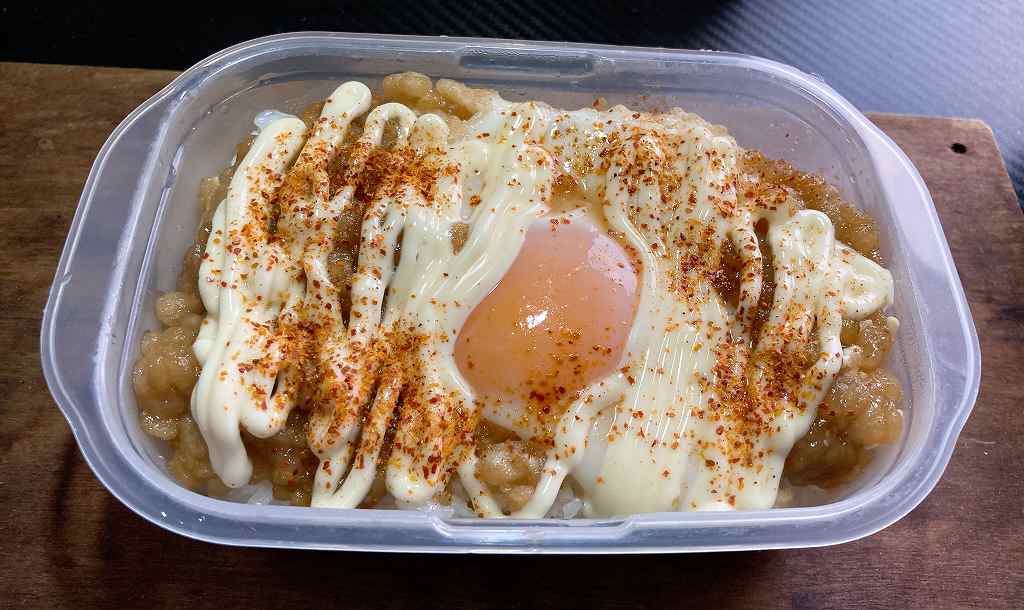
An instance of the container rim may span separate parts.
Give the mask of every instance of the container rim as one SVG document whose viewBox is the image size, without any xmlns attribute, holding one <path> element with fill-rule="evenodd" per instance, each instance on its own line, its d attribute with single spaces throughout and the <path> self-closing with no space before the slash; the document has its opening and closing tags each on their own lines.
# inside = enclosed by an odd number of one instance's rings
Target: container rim
<svg viewBox="0 0 1024 610">
<path fill-rule="evenodd" d="M 609 58 L 663 57 L 702 63 L 731 63 L 774 75 L 825 104 L 851 125 L 875 160 L 880 156 L 900 169 L 900 176 L 932 212 L 928 219 L 947 266 L 957 274 L 925 183 L 904 153 L 873 123 L 819 78 L 776 61 L 730 52 L 469 38 L 317 32 L 291 32 L 245 41 L 213 54 L 183 72 L 122 120 L 101 148 L 88 177 L 61 256 L 44 311 L 40 347 L 44 375 L 55 400 L 70 425 L 86 462 L 111 493 L 138 515 L 169 530 L 196 539 L 228 545 L 417 552 L 475 552 L 618 553 L 726 550 L 745 548 L 793 548 L 837 544 L 867 536 L 895 522 L 920 503 L 937 483 L 954 449 L 955 441 L 973 406 L 980 380 L 980 351 L 976 330 L 958 277 L 951 277 L 950 287 L 963 332 L 965 356 L 964 367 L 966 383 L 954 409 L 955 417 L 942 436 L 926 473 L 913 488 L 897 489 L 903 479 L 888 476 L 877 484 L 874 501 L 897 492 L 900 497 L 881 513 L 851 529 L 841 539 L 817 540 L 811 538 L 743 546 L 743 540 L 724 538 L 722 545 L 646 545 L 612 537 L 593 547 L 574 548 L 565 540 L 540 538 L 526 530 L 567 531 L 610 522 L 606 520 L 577 520 L 572 523 L 494 521 L 495 527 L 521 532 L 520 544 L 489 544 L 478 539 L 458 540 L 460 532 L 483 531 L 487 526 L 462 527 L 467 520 L 443 520 L 433 515 L 427 521 L 438 535 L 434 542 L 385 545 L 299 542 L 277 537 L 244 539 L 212 534 L 205 528 L 169 521 L 141 501 L 141 493 L 111 474 L 110 459 L 128 467 L 136 483 L 187 511 L 217 519 L 231 520 L 244 512 L 247 520 L 273 525 L 301 510 L 305 524 L 329 527 L 359 512 L 367 523 L 402 519 L 381 514 L 398 511 L 374 510 L 346 511 L 266 506 L 254 507 L 212 499 L 177 487 L 169 490 L 161 486 L 103 437 L 103 422 L 88 422 L 83 416 L 86 409 L 72 398 L 55 353 L 54 339 L 62 289 L 70 279 L 69 271 L 101 173 L 123 134 L 164 101 L 181 93 L 184 84 L 210 75 L 230 65 L 286 43 L 307 48 L 328 42 L 366 45 L 368 41 L 396 44 L 443 46 L 449 49 L 478 46 L 490 51 L 519 49 L 558 53 L 569 51 L 590 52 Z M 686 513 L 685 525 L 696 528 L 769 526 L 782 519 L 823 524 L 871 507 L 859 498 L 863 491 L 841 501 L 817 507 L 777 509 L 722 514 Z M 619 532 L 647 530 L 667 534 L 666 526 L 679 525 L 680 513 L 654 513 L 615 520 Z"/>
</svg>

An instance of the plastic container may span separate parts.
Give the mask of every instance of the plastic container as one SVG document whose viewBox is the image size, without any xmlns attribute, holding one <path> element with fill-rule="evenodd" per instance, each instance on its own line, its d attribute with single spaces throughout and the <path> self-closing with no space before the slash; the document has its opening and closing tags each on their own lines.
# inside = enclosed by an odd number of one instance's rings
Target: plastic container
<svg viewBox="0 0 1024 610">
<path fill-rule="evenodd" d="M 930 196 L 916 170 L 892 141 L 818 78 L 764 59 L 724 53 L 467 39 L 300 33 L 261 38 L 224 50 L 188 70 L 126 118 L 101 149 L 87 181 L 48 299 L 41 339 L 43 367 L 50 388 L 95 475 L 128 507 L 160 526 L 193 538 L 234 545 L 336 549 L 471 552 L 637 553 L 802 547 L 835 544 L 871 534 L 903 517 L 932 490 L 947 463 L 979 388 L 980 354 L 974 325 Z M 375 85 L 384 75 L 407 69 L 497 88 L 509 99 L 542 99 L 567 108 L 589 105 L 597 96 L 643 108 L 681 106 L 728 127 L 741 144 L 823 174 L 879 221 L 884 235 L 883 251 L 896 281 L 895 315 L 903 322 L 891 366 L 903 376 L 907 417 L 904 439 L 833 502 L 822 506 L 743 512 L 645 514 L 616 519 L 563 521 L 461 520 L 415 511 L 317 509 L 237 504 L 204 497 L 181 488 L 165 473 L 159 447 L 139 431 L 130 375 L 142 331 L 157 327 L 151 310 L 156 291 L 170 289 L 199 217 L 195 200 L 199 180 L 220 170 L 259 109 L 294 110 L 329 93 L 340 81 L 356 78 Z"/>
</svg>

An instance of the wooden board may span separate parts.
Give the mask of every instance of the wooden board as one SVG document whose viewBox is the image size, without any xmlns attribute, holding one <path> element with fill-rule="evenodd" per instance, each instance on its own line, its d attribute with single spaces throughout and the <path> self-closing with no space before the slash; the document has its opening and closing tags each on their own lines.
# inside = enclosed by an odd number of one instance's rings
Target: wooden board
<svg viewBox="0 0 1024 610">
<path fill-rule="evenodd" d="M 946 473 L 932 494 L 905 519 L 868 539 L 825 549 L 680 556 L 616 557 L 503 557 L 385 555 L 226 548 L 188 540 L 143 521 L 106 492 L 85 464 L 41 377 L 37 335 L 47 291 L 81 188 L 97 150 L 115 125 L 134 107 L 169 81 L 175 73 L 101 68 L 0 64 L 0 262 L 0 392 L 3 402 L 0 453 L 0 606 L 215 606 L 243 604 L 261 608 L 276 600 L 306 605 L 396 606 L 407 604 L 470 608 L 512 605 L 523 607 L 599 606 L 616 607 L 695 605 L 811 607 L 1020 607 L 1024 602 L 1024 452 L 1018 368 L 1024 352 L 1024 221 L 989 129 L 979 121 L 884 115 L 872 117 L 913 159 L 931 189 L 972 307 L 983 349 L 982 391 Z M 961 155 L 950 148 L 955 142 L 966 148 Z"/>
</svg>

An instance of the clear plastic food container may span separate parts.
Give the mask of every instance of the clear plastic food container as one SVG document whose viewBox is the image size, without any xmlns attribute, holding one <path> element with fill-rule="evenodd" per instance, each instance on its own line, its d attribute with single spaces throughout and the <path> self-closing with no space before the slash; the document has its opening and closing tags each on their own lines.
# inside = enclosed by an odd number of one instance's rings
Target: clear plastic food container
<svg viewBox="0 0 1024 610">
<path fill-rule="evenodd" d="M 802 547 L 835 544 L 871 534 L 903 517 L 933 488 L 946 465 L 979 389 L 980 355 L 975 328 L 932 201 L 917 171 L 894 143 L 823 81 L 781 64 L 747 56 L 724 53 L 467 39 L 299 33 L 260 38 L 219 52 L 185 72 L 123 120 L 99 152 L 85 186 L 49 296 L 41 336 L 42 363 L 51 392 L 71 426 L 84 457 L 105 486 L 133 511 L 166 529 L 199 539 L 233 545 L 332 549 L 461 552 L 637 553 Z M 151 307 L 159 291 L 171 289 L 198 220 L 196 196 L 200 179 L 221 170 L 260 109 L 295 110 L 326 95 L 346 78 L 377 84 L 385 74 L 409 70 L 496 88 L 508 99 L 541 99 L 567 108 L 590 105 L 597 96 L 641 108 L 680 106 L 728 127 L 741 145 L 822 174 L 880 222 L 884 253 L 896 282 L 895 314 L 902 322 L 891 364 L 905 386 L 905 437 L 831 503 L 821 506 L 741 512 L 645 514 L 613 519 L 560 521 L 470 520 L 417 511 L 318 509 L 240 504 L 204 497 L 178 486 L 164 469 L 161 447 L 140 431 L 130 377 L 142 333 L 157 326 Z"/>
</svg>

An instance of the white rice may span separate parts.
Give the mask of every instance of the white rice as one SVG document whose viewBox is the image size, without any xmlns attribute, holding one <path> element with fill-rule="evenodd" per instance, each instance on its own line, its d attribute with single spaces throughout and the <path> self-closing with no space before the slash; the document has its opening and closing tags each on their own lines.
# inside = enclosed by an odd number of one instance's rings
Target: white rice
<svg viewBox="0 0 1024 610">
<path fill-rule="evenodd" d="M 269 480 L 265 480 L 258 483 L 246 485 L 230 491 L 226 494 L 225 498 L 231 501 L 255 505 L 290 505 L 285 501 L 275 500 L 273 496 L 273 488 L 272 484 Z"/>
</svg>

